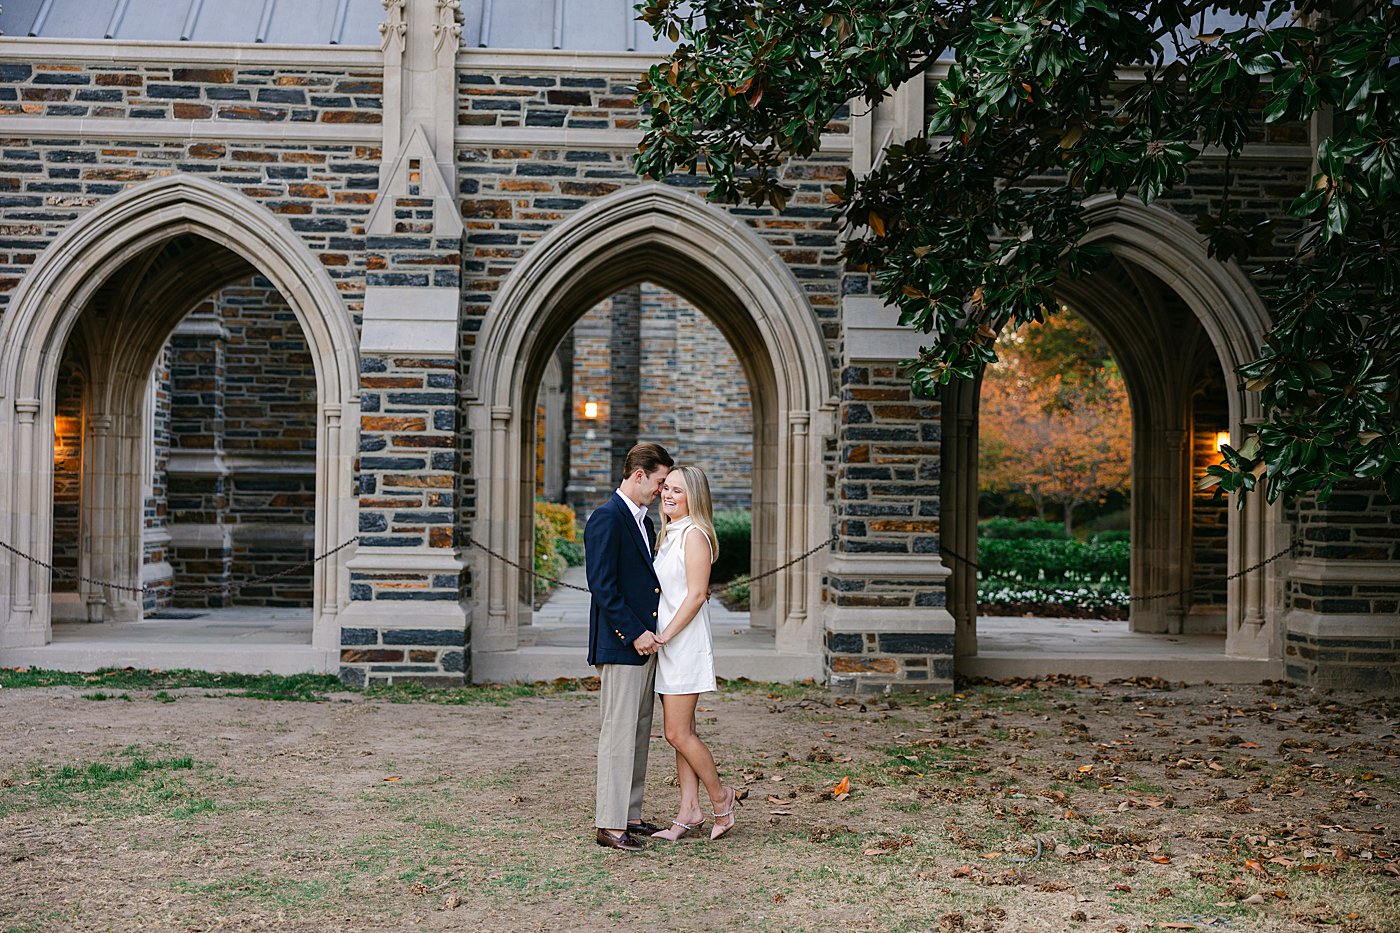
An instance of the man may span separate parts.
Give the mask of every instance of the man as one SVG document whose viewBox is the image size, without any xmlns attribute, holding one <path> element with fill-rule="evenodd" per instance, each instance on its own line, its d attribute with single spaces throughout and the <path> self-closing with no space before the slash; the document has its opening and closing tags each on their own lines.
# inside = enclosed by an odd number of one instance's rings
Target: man
<svg viewBox="0 0 1400 933">
<path fill-rule="evenodd" d="M 601 726 L 598 749 L 595 827 L 597 845 L 628 851 L 640 851 L 644 846 L 630 834 L 635 830 L 649 834 L 661 829 L 640 819 L 654 706 L 655 655 L 660 646 L 655 637 L 660 589 L 652 564 L 655 531 L 647 511 L 674 462 L 664 448 L 654 443 L 639 443 L 630 450 L 624 462 L 624 475 L 617 493 L 590 515 L 584 533 L 587 578 L 591 594 L 588 663 L 597 667 L 600 683 Z"/>
</svg>

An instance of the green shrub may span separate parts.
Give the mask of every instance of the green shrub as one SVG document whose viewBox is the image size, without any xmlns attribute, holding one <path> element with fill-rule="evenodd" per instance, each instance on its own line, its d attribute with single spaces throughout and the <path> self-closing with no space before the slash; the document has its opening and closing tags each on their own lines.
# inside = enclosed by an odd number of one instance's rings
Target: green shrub
<svg viewBox="0 0 1400 933">
<path fill-rule="evenodd" d="M 553 537 L 559 540 L 574 542 L 578 540 L 577 518 L 572 508 L 564 504 L 548 502 L 536 499 L 536 515 L 541 516 L 549 523 Z"/>
<path fill-rule="evenodd" d="M 983 580 L 993 577 L 1012 580 L 1050 582 L 1128 581 L 1129 545 L 1125 540 L 1095 544 L 1073 540 L 1020 539 L 1016 540 L 981 539 L 978 543 L 978 562 Z"/>
<path fill-rule="evenodd" d="M 565 568 L 565 563 L 558 553 L 553 524 L 537 510 L 535 517 L 534 556 L 533 566 L 535 573 L 554 579 L 561 576 Z M 534 581 L 534 591 L 541 594 L 548 592 L 554 584 L 535 576 Z"/>
<path fill-rule="evenodd" d="M 1130 531 L 1126 530 L 1107 530 L 1094 533 L 1089 535 L 1087 540 L 1093 543 L 1102 544 L 1112 542 L 1128 542 L 1130 539 Z"/>
<path fill-rule="evenodd" d="M 1112 531 L 1128 531 L 1131 526 L 1131 509 L 1125 503 L 1115 510 L 1108 510 L 1082 521 L 1076 523 L 1076 529 L 1081 533 L 1086 533 L 1090 536 L 1103 532 Z"/>
<path fill-rule="evenodd" d="M 556 551 L 569 567 L 584 565 L 585 558 L 583 546 L 580 542 L 560 539 L 556 543 Z"/>
<path fill-rule="evenodd" d="M 714 524 L 719 546 L 719 557 L 712 569 L 711 583 L 721 583 L 749 573 L 751 564 L 752 517 L 748 510 L 734 510 L 714 513 Z"/>
<path fill-rule="evenodd" d="M 1063 523 L 1034 520 L 1025 520 L 1002 517 L 997 517 L 979 523 L 977 533 L 979 538 L 1020 540 L 1027 539 L 1066 539 Z"/>
<path fill-rule="evenodd" d="M 750 611 L 750 585 L 746 582 L 740 582 L 731 585 L 724 590 L 723 594 L 730 607 L 736 611 Z"/>
<path fill-rule="evenodd" d="M 576 566 L 583 563 L 583 551 L 579 536 L 576 516 L 572 508 L 566 505 L 537 499 L 535 505 L 535 541 L 534 572 L 553 578 L 561 577 L 567 566 Z M 534 581 L 534 589 L 537 594 L 543 594 L 554 588 L 552 584 L 536 577 Z"/>
</svg>

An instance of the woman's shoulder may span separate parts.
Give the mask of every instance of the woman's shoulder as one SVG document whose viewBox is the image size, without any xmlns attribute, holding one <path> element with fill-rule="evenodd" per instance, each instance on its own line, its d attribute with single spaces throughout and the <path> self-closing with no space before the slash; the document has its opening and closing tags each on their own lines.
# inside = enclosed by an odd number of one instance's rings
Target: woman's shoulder
<svg viewBox="0 0 1400 933">
<path fill-rule="evenodd" d="M 691 533 L 698 533 L 705 541 L 707 547 L 709 550 L 713 559 L 713 546 L 708 535 L 702 527 L 692 521 L 682 531 L 682 537 L 684 541 L 688 543 L 695 536 Z"/>
</svg>

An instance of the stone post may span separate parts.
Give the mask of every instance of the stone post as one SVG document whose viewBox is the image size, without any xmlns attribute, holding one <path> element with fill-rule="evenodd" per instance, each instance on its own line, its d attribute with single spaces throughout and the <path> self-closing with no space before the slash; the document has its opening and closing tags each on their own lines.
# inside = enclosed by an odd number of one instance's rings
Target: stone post
<svg viewBox="0 0 1400 933">
<path fill-rule="evenodd" d="M 170 340 L 171 418 L 171 449 L 167 466 L 167 500 L 169 504 L 172 565 L 176 583 L 175 606 L 219 608 L 233 604 L 228 591 L 197 596 L 181 595 L 181 587 L 215 587 L 231 582 L 233 550 L 230 522 L 229 472 L 223 456 L 226 332 L 218 315 L 192 314 L 177 327 Z"/>
<path fill-rule="evenodd" d="M 1297 504 L 1301 541 L 1297 559 L 1288 574 L 1288 610 L 1284 618 L 1284 659 L 1288 679 L 1317 688 L 1347 688 L 1393 693 L 1400 689 L 1400 540 L 1394 532 L 1400 525 L 1400 503 L 1390 502 L 1378 486 L 1353 481 L 1337 489 L 1325 503 L 1309 496 Z"/>
<path fill-rule="evenodd" d="M 351 603 L 341 615 L 341 677 L 356 684 L 410 680 L 461 683 L 468 671 L 470 617 L 462 596 L 464 566 L 454 531 L 457 503 L 458 330 L 462 223 L 456 206 L 452 135 L 455 124 L 455 63 L 461 32 L 458 0 L 382 0 L 388 18 L 381 27 L 384 55 L 384 160 L 376 202 L 366 224 L 367 273 L 361 339 L 361 378 L 358 549 L 349 562 Z"/>
<path fill-rule="evenodd" d="M 848 296 L 844 302 L 846 360 L 841 375 L 838 433 L 839 455 L 835 509 L 840 542 L 828 567 L 829 595 L 825 613 L 827 674 L 834 690 L 867 693 L 901 689 L 951 689 L 954 670 L 954 619 L 946 608 L 946 569 L 939 555 L 941 409 L 937 401 L 913 397 L 907 378 L 898 371 L 897 360 L 907 357 L 907 330 L 898 327 L 896 310 L 871 297 Z"/>
</svg>

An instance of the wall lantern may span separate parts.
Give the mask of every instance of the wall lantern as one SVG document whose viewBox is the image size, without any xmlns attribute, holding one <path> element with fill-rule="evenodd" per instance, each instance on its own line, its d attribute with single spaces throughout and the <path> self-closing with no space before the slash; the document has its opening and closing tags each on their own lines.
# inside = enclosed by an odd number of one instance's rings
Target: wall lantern
<svg viewBox="0 0 1400 933">
<path fill-rule="evenodd" d="M 1217 452 L 1230 443 L 1230 431 L 1217 431 L 1215 437 L 1215 444 Z"/>
<path fill-rule="evenodd" d="M 598 416 L 598 402 L 594 401 L 586 401 L 584 404 L 584 417 L 588 419 L 596 419 Z"/>
</svg>

